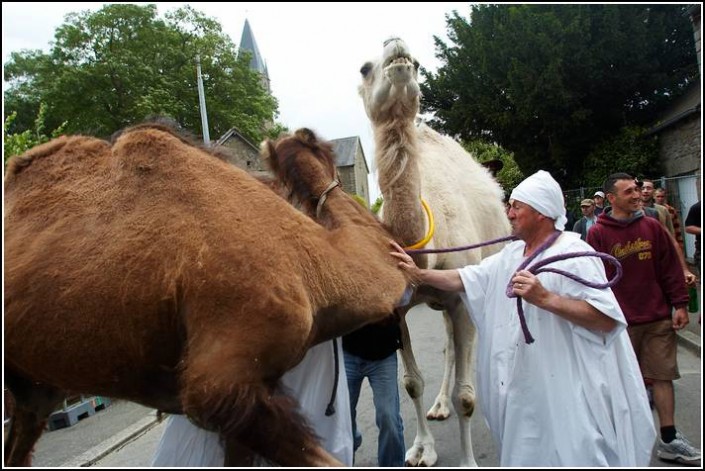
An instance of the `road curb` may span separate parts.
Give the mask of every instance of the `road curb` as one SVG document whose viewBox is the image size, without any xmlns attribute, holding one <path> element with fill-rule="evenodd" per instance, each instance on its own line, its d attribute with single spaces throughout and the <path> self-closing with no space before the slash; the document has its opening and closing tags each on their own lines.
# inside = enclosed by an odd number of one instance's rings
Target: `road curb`
<svg viewBox="0 0 705 471">
<path fill-rule="evenodd" d="M 159 423 L 155 410 L 138 422 L 118 433 L 75 458 L 64 463 L 59 467 L 87 467 L 91 466 L 110 453 L 141 436 Z"/>
<path fill-rule="evenodd" d="M 694 354 L 699 358 L 701 358 L 701 337 L 695 333 L 685 330 L 677 332 L 679 344 L 690 351 Z"/>
</svg>

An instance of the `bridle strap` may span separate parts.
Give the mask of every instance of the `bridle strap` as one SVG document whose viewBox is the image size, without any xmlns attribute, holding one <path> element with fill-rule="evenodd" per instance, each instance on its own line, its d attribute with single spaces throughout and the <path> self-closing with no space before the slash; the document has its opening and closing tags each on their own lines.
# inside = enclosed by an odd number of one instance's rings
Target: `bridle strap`
<svg viewBox="0 0 705 471">
<path fill-rule="evenodd" d="M 340 182 L 337 180 L 333 180 L 328 186 L 322 193 L 319 198 L 319 200 L 316 209 L 316 218 L 319 219 L 320 217 L 320 213 L 329 193 L 336 187 L 340 185 Z"/>
</svg>

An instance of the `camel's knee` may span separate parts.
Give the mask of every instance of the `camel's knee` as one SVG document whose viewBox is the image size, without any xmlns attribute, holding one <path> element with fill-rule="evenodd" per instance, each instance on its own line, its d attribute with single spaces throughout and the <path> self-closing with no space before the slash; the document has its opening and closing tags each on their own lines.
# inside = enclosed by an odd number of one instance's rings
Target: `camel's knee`
<svg viewBox="0 0 705 471">
<path fill-rule="evenodd" d="M 261 405 L 261 398 L 265 393 L 261 390 L 263 385 L 253 385 L 227 384 L 207 379 L 199 381 L 194 381 L 184 386 L 181 395 L 183 412 L 202 428 L 213 431 L 217 431 L 225 436 L 239 437 L 256 422 L 254 417 Z"/>
<path fill-rule="evenodd" d="M 458 416 L 462 416 L 471 417 L 474 412 L 475 406 L 475 396 L 474 389 L 469 385 L 464 385 L 462 386 L 456 387 L 452 396 L 452 400 L 454 408 Z"/>
<path fill-rule="evenodd" d="M 406 390 L 409 396 L 413 399 L 415 399 L 423 396 L 424 388 L 424 383 L 423 379 L 419 377 L 409 376 L 405 375 L 403 379 L 403 383 Z"/>
</svg>

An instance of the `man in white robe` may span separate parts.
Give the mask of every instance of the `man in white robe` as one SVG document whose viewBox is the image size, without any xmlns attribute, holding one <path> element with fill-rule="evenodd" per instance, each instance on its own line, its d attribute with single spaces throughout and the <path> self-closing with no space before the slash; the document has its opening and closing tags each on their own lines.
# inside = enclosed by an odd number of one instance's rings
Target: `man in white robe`
<svg viewBox="0 0 705 471">
<path fill-rule="evenodd" d="M 591 288 L 558 274 L 544 273 L 535 276 L 526 270 L 516 270 L 528 256 L 535 256 L 533 263 L 558 254 L 593 251 L 576 233 L 562 233 L 566 218 L 560 186 L 547 172 L 539 171 L 520 184 L 511 195 L 508 215 L 515 235 L 520 238 L 480 264 L 456 270 L 422 270 L 397 244 L 392 254 L 400 260 L 399 266 L 420 282 L 447 291 L 465 291 L 464 299 L 478 330 L 477 367 L 479 401 L 488 425 L 500 450 L 500 465 L 524 467 L 648 466 L 656 434 L 640 371 L 626 329 L 626 320 L 611 289 Z M 578 257 L 560 261 L 549 265 L 595 283 L 606 283 L 604 265 L 595 257 Z M 531 345 L 525 342 L 518 316 L 516 299 L 507 297 L 505 290 L 511 280 L 513 293 L 521 297 L 528 328 L 535 340 Z"/>
</svg>

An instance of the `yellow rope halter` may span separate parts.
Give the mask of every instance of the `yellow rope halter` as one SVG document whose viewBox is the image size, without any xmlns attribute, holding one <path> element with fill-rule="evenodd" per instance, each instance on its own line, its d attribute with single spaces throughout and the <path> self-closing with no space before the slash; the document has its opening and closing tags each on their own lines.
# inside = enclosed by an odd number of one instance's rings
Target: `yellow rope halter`
<svg viewBox="0 0 705 471">
<path fill-rule="evenodd" d="M 431 239 L 435 231 L 435 225 L 433 215 L 428 205 L 425 200 L 421 197 L 421 203 L 429 221 L 429 225 L 428 232 L 424 238 L 416 243 L 410 246 L 404 247 L 404 250 L 420 249 L 426 246 L 426 245 Z"/>
</svg>

